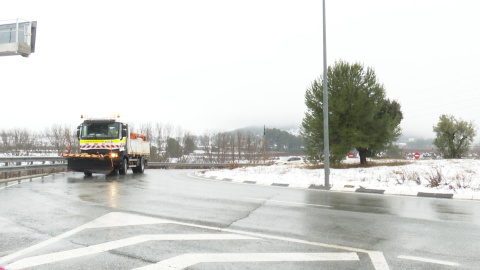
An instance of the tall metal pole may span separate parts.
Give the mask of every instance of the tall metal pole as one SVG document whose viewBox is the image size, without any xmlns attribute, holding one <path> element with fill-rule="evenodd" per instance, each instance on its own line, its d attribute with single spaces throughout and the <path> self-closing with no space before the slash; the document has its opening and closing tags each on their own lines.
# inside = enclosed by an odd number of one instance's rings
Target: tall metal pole
<svg viewBox="0 0 480 270">
<path fill-rule="evenodd" d="M 324 134 L 324 160 L 325 182 L 325 187 L 330 187 L 329 178 L 330 171 L 329 164 L 329 145 L 328 112 L 328 87 L 327 70 L 326 47 L 326 19 L 325 4 L 325 0 L 323 0 L 323 66 L 324 70 L 323 79 L 323 112 Z"/>
</svg>

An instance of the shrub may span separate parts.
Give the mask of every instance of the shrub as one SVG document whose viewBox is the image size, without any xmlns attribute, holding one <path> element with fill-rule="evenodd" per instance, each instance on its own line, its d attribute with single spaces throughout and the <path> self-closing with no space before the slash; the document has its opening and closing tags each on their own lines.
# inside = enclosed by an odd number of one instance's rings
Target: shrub
<svg viewBox="0 0 480 270">
<path fill-rule="evenodd" d="M 429 187 L 437 187 L 441 185 L 444 178 L 442 173 L 440 169 L 436 168 L 435 169 L 435 170 L 430 173 L 427 177 L 427 181 L 430 183 L 426 186 Z"/>
<path fill-rule="evenodd" d="M 233 162 L 229 163 L 228 169 L 231 170 L 235 169 L 239 167 L 239 164 L 236 162 Z"/>
</svg>

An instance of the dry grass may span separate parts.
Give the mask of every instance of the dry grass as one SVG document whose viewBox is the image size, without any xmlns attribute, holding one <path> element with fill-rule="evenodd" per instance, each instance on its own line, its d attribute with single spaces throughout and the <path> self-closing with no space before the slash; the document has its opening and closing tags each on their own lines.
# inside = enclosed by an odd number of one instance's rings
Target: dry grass
<svg viewBox="0 0 480 270">
<path fill-rule="evenodd" d="M 239 167 L 239 164 L 236 162 L 230 162 L 228 166 L 228 169 L 231 170 L 235 169 Z"/>
<path fill-rule="evenodd" d="M 466 174 L 457 174 L 455 178 L 449 185 L 450 189 L 457 190 L 455 189 L 460 189 L 473 188 L 474 176 L 475 172 L 474 172 L 470 170 L 466 170 Z"/>
<path fill-rule="evenodd" d="M 376 161 L 370 161 L 366 164 L 364 165 L 357 163 L 349 163 L 331 164 L 330 166 L 331 168 L 340 169 L 361 168 L 368 168 L 382 166 L 402 166 L 412 164 L 412 162 L 408 161 L 397 160 L 393 160 L 393 161 L 380 162 Z M 310 165 L 305 168 L 309 169 L 323 169 L 324 167 L 323 163 L 318 165 Z"/>
<path fill-rule="evenodd" d="M 421 181 L 419 173 L 415 171 L 408 171 L 405 169 L 399 170 L 401 171 L 394 170 L 393 173 L 395 177 L 394 177 L 398 184 L 403 184 L 407 182 L 412 181 L 419 185 L 421 184 Z"/>
</svg>

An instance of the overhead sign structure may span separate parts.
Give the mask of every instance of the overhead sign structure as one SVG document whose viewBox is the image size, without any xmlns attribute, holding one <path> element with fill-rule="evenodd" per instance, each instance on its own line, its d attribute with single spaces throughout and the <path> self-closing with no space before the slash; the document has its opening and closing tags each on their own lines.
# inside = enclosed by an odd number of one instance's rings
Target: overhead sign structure
<svg viewBox="0 0 480 270">
<path fill-rule="evenodd" d="M 0 21 L 0 56 L 21 55 L 27 58 L 31 53 L 35 52 L 35 44 L 37 25 L 37 21 L 28 21 L 19 19 L 15 19 L 17 20 Z"/>
</svg>

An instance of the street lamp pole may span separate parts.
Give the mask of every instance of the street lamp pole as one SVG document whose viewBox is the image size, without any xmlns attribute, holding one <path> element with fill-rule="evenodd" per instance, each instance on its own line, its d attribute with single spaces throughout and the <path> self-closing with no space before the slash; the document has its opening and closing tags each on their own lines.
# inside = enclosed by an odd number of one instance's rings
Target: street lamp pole
<svg viewBox="0 0 480 270">
<path fill-rule="evenodd" d="M 323 66 L 324 70 L 323 77 L 323 113 L 324 135 L 324 161 L 325 183 L 325 187 L 330 187 L 329 178 L 330 171 L 329 164 L 329 154 L 330 156 L 329 147 L 329 140 L 328 117 L 328 88 L 327 71 L 326 48 L 326 25 L 325 0 L 323 0 Z"/>
</svg>

